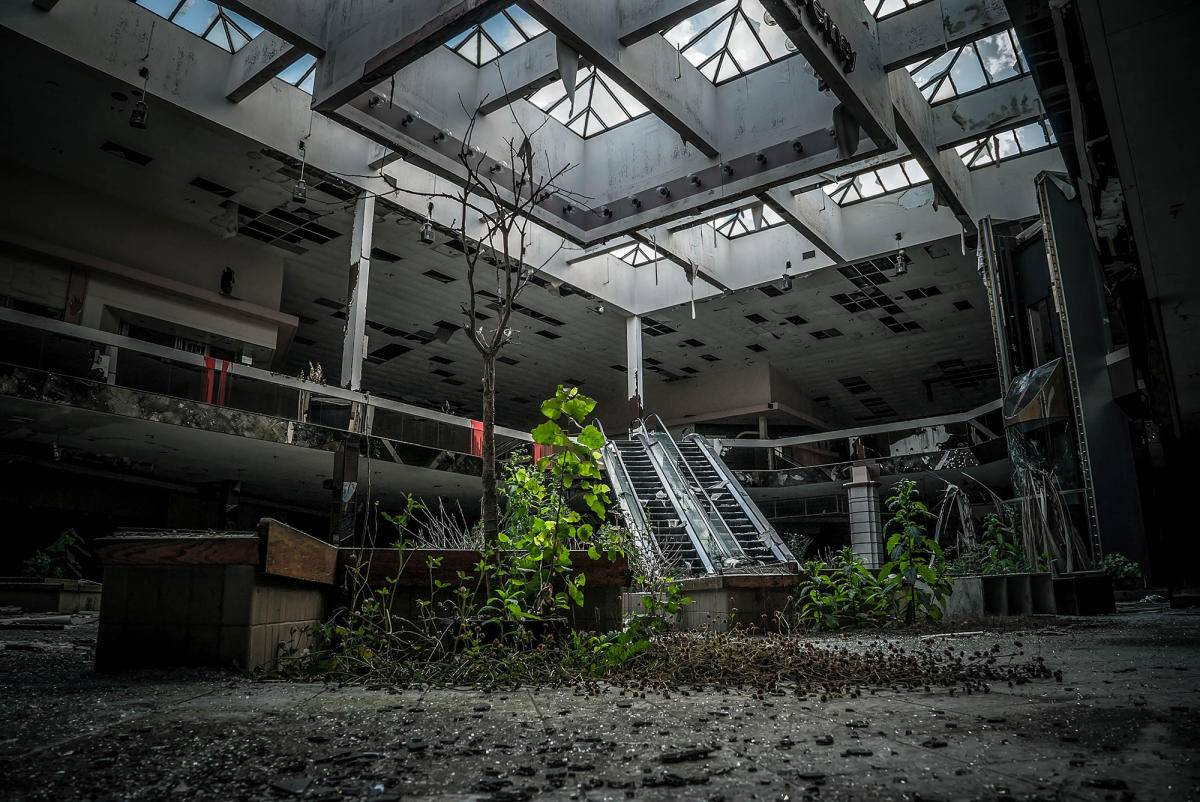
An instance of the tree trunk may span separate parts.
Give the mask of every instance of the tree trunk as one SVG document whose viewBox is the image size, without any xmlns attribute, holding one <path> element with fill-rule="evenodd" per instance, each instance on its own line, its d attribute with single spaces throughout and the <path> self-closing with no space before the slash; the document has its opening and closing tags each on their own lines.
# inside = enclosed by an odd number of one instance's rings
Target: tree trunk
<svg viewBox="0 0 1200 802">
<path fill-rule="evenodd" d="M 497 485 L 495 439 L 494 434 L 495 410 L 495 353 L 483 355 L 484 374 L 483 378 L 482 427 L 482 517 L 484 541 L 486 545 L 495 544 L 499 533 L 499 502 Z"/>
</svg>

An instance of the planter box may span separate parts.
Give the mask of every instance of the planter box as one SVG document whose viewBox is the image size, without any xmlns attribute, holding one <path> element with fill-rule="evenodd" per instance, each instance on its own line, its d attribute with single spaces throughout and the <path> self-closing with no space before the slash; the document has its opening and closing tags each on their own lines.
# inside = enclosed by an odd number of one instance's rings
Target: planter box
<svg viewBox="0 0 1200 802">
<path fill-rule="evenodd" d="M 955 577 L 953 589 L 944 606 L 944 618 L 949 619 L 1041 615 L 1054 615 L 1056 611 L 1051 585 L 1051 578 L 1049 573 L 1024 574 L 980 575 Z"/>
<path fill-rule="evenodd" d="M 16 577 L 0 578 L 0 606 L 19 607 L 26 612 L 43 612 L 72 613 L 84 611 L 98 611 L 100 607 L 102 584 L 85 580 L 51 579 Z"/>
<path fill-rule="evenodd" d="M 390 587 L 389 602 L 393 615 L 413 621 L 421 619 L 422 601 L 449 599 L 452 592 L 463 584 L 459 577 L 460 571 L 468 577 L 467 583 L 474 593 L 473 601 L 479 603 L 485 599 L 485 592 L 478 579 L 477 568 L 482 556 L 478 551 L 456 550 L 340 549 L 337 556 L 340 570 L 358 567 L 363 571 L 369 587 L 375 589 Z M 566 614 L 574 628 L 604 632 L 620 629 L 622 622 L 622 590 L 629 585 L 628 562 L 623 556 L 612 562 L 605 555 L 593 561 L 585 551 L 571 551 L 572 574 L 584 573 L 583 608 L 572 607 Z M 450 587 L 438 593 L 433 592 L 434 580 L 449 583 Z M 430 560 L 441 561 L 437 567 L 430 568 Z"/>
<path fill-rule="evenodd" d="M 1105 571 L 1081 571 L 1054 577 L 1053 587 L 1056 604 L 1059 614 L 1085 616 L 1115 613 L 1116 609 L 1111 577 Z"/>
<path fill-rule="evenodd" d="M 800 579 L 797 573 L 777 574 L 725 574 L 681 580 L 677 583 L 683 595 L 692 599 L 692 603 L 684 606 L 678 613 L 676 624 L 678 628 L 693 630 L 703 628 L 724 632 L 734 627 L 743 628 L 754 626 L 761 630 L 770 631 L 777 628 L 777 613 L 787 612 L 789 599 L 796 596 Z"/>
<path fill-rule="evenodd" d="M 276 521 L 263 518 L 257 532 L 222 534 L 165 532 L 124 533 L 97 541 L 97 550 L 104 564 L 105 591 L 101 608 L 95 667 L 102 671 L 165 665 L 209 665 L 256 669 L 274 664 L 281 645 L 303 648 L 306 629 L 326 617 L 336 575 L 336 548 Z"/>
</svg>

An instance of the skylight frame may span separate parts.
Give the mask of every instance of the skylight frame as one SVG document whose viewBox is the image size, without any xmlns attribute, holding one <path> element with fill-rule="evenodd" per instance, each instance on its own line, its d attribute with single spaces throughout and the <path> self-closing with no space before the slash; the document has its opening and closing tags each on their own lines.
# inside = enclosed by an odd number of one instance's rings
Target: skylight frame
<svg viewBox="0 0 1200 802">
<path fill-rule="evenodd" d="M 263 30 L 261 26 L 211 0 L 182 0 L 131 0 L 137 5 L 229 53 L 235 53 L 255 39 Z M 193 15 L 202 20 L 211 10 L 212 16 L 201 26 L 191 27 L 184 22 Z M 234 33 L 243 40 L 235 45 Z M 215 32 L 220 35 L 213 38 Z"/>
<path fill-rule="evenodd" d="M 1058 146 L 1057 140 L 1046 118 L 1042 118 L 1034 122 L 1008 129 L 956 146 L 955 150 L 967 168 L 973 170 L 998 164 L 1051 149 Z M 1041 139 L 1035 137 L 1040 133 Z"/>
<path fill-rule="evenodd" d="M 787 222 L 769 206 L 761 204 L 749 206 L 713 217 L 705 223 L 727 239 L 732 240 L 782 225 Z M 761 223 L 754 228 L 754 212 L 760 206 L 762 210 Z"/>
<path fill-rule="evenodd" d="M 929 183 L 931 180 L 925 171 L 915 159 L 911 158 L 870 168 L 825 185 L 821 188 L 829 198 L 839 206 L 847 206 L 899 192 Z M 876 186 L 881 191 L 866 193 L 862 189 Z M 901 178 L 905 183 L 888 187 L 897 178 Z M 868 176 L 873 183 L 863 183 Z M 898 175 L 895 168 L 899 168 Z"/>
<path fill-rule="evenodd" d="M 317 60 L 314 55 L 306 53 L 290 65 L 279 72 L 276 77 L 293 86 L 311 95 L 313 93 Z"/>
<path fill-rule="evenodd" d="M 799 54 L 792 42 L 775 23 L 766 21 L 770 16 L 758 0 L 725 0 L 684 20 L 662 33 L 665 39 L 709 81 L 718 86 L 745 76 L 750 73 Z M 743 65 L 735 52 L 734 33 L 739 34 L 744 41 L 738 44 L 743 45 L 752 42 L 757 49 L 753 58 L 747 53 L 742 59 L 754 62 Z M 708 37 L 715 34 L 721 43 L 708 54 L 702 48 Z M 687 26 L 693 25 L 697 19 L 701 21 L 694 34 L 686 39 L 683 34 Z M 774 33 L 764 38 L 763 30 L 767 28 L 773 29 Z M 733 65 L 732 71 L 726 75 L 726 61 Z M 748 41 L 744 32 L 750 33 Z"/>
<path fill-rule="evenodd" d="M 517 5 L 513 4 L 444 43 L 446 47 L 477 68 L 481 68 L 486 65 L 546 32 L 546 28 Z M 498 40 L 498 33 L 495 27 L 509 25 L 521 40 L 507 44 Z M 463 50 L 470 50 L 473 43 L 475 53 L 470 57 Z M 485 51 L 485 45 L 490 49 Z"/>
<path fill-rule="evenodd" d="M 932 0 L 863 0 L 869 12 L 878 20 L 896 15 L 916 6 L 921 5 Z"/>
<path fill-rule="evenodd" d="M 650 109 L 644 105 L 593 65 L 581 67 L 577 74 L 574 106 L 568 99 L 563 81 L 559 80 L 530 94 L 526 100 L 562 124 L 582 139 L 588 139 L 650 114 Z M 610 124 L 596 108 L 598 86 L 604 94 L 601 98 L 607 97 L 625 118 Z M 597 125 L 593 129 L 593 118 Z"/>
<path fill-rule="evenodd" d="M 609 253 L 634 268 L 652 264 L 664 258 L 664 253 L 660 251 L 655 252 L 654 248 L 638 241 L 614 249 Z"/>
<path fill-rule="evenodd" d="M 918 89 L 931 105 L 936 105 L 1015 80 L 1029 74 L 1029 68 L 1013 28 L 1009 28 L 966 43 L 958 48 L 906 65 Z M 998 64 L 989 70 L 988 61 L 980 51 L 980 47 L 992 42 L 996 43 L 998 54 L 1004 47 L 1012 56 L 1011 62 L 1006 61 L 1002 69 Z M 970 80 L 973 85 L 960 88 L 959 83 Z M 961 68 L 963 72 L 956 76 L 955 71 Z M 982 83 L 977 82 L 978 77 L 982 77 Z"/>
</svg>

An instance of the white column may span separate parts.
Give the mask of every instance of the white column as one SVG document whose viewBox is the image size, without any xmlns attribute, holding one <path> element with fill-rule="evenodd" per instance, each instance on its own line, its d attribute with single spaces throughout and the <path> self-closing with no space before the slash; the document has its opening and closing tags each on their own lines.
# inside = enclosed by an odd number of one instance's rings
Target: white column
<svg viewBox="0 0 1200 802">
<path fill-rule="evenodd" d="M 886 560 L 882 530 L 878 492 L 878 483 L 871 478 L 866 465 L 854 465 L 851 470 L 852 481 L 843 485 L 848 491 L 851 544 L 855 554 L 861 559 L 868 569 L 880 569 Z"/>
<path fill-rule="evenodd" d="M 627 345 L 627 394 L 630 422 L 640 419 L 643 413 L 644 391 L 644 371 L 643 364 L 641 318 L 637 314 L 626 319 Z"/>
<path fill-rule="evenodd" d="M 375 196 L 363 195 L 357 199 L 352 234 L 347 299 L 347 317 L 345 323 L 341 365 L 340 387 L 353 390 L 361 390 L 361 376 L 366 347 L 365 331 L 372 241 L 375 204 Z"/>
</svg>

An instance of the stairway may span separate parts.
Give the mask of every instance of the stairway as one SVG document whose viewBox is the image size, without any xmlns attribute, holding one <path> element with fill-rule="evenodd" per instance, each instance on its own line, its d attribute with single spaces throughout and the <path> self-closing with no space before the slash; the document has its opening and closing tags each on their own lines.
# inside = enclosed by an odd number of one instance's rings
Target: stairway
<svg viewBox="0 0 1200 802">
<path fill-rule="evenodd" d="M 616 440 L 611 442 L 619 454 L 635 498 L 628 503 L 636 504 L 645 512 L 648 524 L 662 554 L 672 563 L 683 563 L 689 566 L 693 572 L 703 572 L 703 563 L 684 525 L 681 515 L 659 477 L 649 455 L 641 442 L 637 440 Z"/>
<path fill-rule="evenodd" d="M 738 491 L 727 484 L 695 441 L 687 439 L 677 445 L 691 471 L 715 506 L 715 512 L 725 523 L 749 559 L 766 563 L 776 561 L 776 557 L 761 536 L 758 527 L 742 507 L 735 495 Z"/>
</svg>

